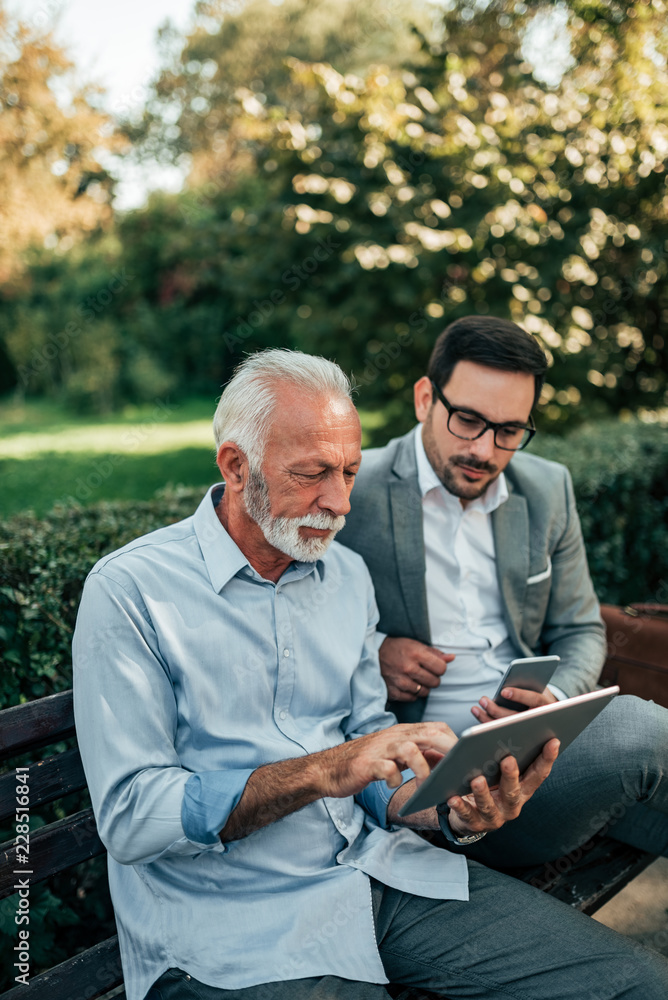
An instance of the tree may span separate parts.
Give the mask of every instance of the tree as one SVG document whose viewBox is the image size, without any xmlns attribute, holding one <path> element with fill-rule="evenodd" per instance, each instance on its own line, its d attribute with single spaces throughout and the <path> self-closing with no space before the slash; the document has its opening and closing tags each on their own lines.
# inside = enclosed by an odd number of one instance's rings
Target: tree
<svg viewBox="0 0 668 1000">
<path fill-rule="evenodd" d="M 294 44 L 269 65 L 269 37 L 283 38 L 280 20 L 258 21 L 259 1 L 238 17 L 199 26 L 160 78 L 165 94 L 149 110 L 144 137 L 167 155 L 192 157 L 192 176 L 181 196 L 154 198 L 146 208 L 121 220 L 113 247 L 93 242 L 79 261 L 70 254 L 66 280 L 49 278 L 46 264 L 30 271 L 33 288 L 5 321 L 15 338 L 20 328 L 43 342 L 79 300 L 63 288 L 88 289 L 113 261 L 133 276 L 131 286 L 104 310 L 106 352 L 101 362 L 92 348 L 56 358 L 32 385 L 36 391 L 67 392 L 100 408 L 142 396 L 142 384 L 215 393 L 243 353 L 276 344 L 332 356 L 358 376 L 360 405 L 381 412 L 382 435 L 402 429 L 409 418 L 412 383 L 424 370 L 434 338 L 447 321 L 472 311 L 515 318 L 537 335 L 554 360 L 538 417 L 542 425 L 561 429 L 594 416 L 628 410 L 648 413 L 667 404 L 665 253 L 668 239 L 665 155 L 668 150 L 666 35 L 662 0 L 627 7 L 597 0 L 574 0 L 569 7 L 460 0 L 445 11 L 441 31 L 422 34 L 420 51 L 399 66 L 396 59 L 359 71 L 298 57 L 307 27 L 298 21 Z M 530 46 L 541 25 L 555 28 L 555 10 L 566 72 L 546 82 L 541 53 Z M 172 139 L 151 129 L 171 101 L 177 126 Z M 233 32 L 241 32 L 239 66 L 228 61 Z M 291 0 L 278 9 L 289 21 L 300 2 Z M 94 324 L 85 337 L 101 339 Z"/>
<path fill-rule="evenodd" d="M 443 41 L 430 47 L 430 59 L 399 70 L 374 70 L 364 78 L 342 75 L 326 64 L 291 63 L 302 97 L 296 109 L 279 106 L 243 109 L 272 133 L 254 143 L 255 160 L 284 173 L 282 226 L 301 234 L 305 256 L 315 235 L 335 231 L 342 246 L 334 269 L 320 272 L 299 293 L 310 317 L 305 324 L 294 316 L 285 333 L 309 349 L 331 353 L 356 370 L 366 353 L 369 404 L 386 403 L 397 393 L 407 403 L 412 380 L 424 370 L 428 348 L 439 325 L 471 310 L 511 316 L 535 333 L 557 361 L 545 388 L 543 421 L 567 424 L 595 414 L 652 408 L 667 404 L 668 353 L 662 329 L 668 310 L 664 282 L 668 232 L 665 157 L 668 146 L 665 4 L 657 0 L 632 7 L 600 2 L 574 2 L 567 22 L 574 66 L 557 85 L 541 84 L 523 52 L 527 28 L 547 10 L 541 5 L 455 3 L 445 15 Z"/>
<path fill-rule="evenodd" d="M 141 123 L 126 122 L 126 132 L 144 157 L 190 163 L 189 182 L 194 187 L 224 175 L 229 180 L 240 173 L 254 170 L 254 157 L 245 154 L 247 143 L 268 137 L 252 110 L 262 106 L 299 108 L 305 98 L 300 87 L 296 87 L 286 59 L 297 58 L 330 63 L 342 72 L 362 72 L 374 61 L 398 65 L 410 55 L 419 58 L 420 43 L 410 30 L 414 20 L 424 26 L 428 23 L 427 4 L 408 0 L 368 0 L 362 6 L 354 0 L 285 0 L 280 5 L 263 0 L 201 0 L 196 6 L 195 28 L 182 40 L 167 27 L 162 32 L 164 63 Z"/>
<path fill-rule="evenodd" d="M 72 63 L 51 37 L 21 23 L 14 23 L 0 5 L 0 172 L 4 194 L 0 202 L 0 283 L 17 277 L 25 264 L 24 252 L 34 244 L 65 252 L 85 234 L 110 224 L 112 217 L 109 201 L 112 185 L 110 177 L 97 158 L 99 148 L 123 148 L 121 136 L 112 136 L 109 118 L 98 109 L 98 90 L 88 86 L 78 86 L 74 79 Z"/>
</svg>

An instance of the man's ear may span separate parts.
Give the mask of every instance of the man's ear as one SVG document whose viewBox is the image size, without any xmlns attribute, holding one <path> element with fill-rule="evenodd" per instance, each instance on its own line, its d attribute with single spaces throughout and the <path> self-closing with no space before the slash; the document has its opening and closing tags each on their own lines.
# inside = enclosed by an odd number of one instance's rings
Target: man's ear
<svg viewBox="0 0 668 1000">
<path fill-rule="evenodd" d="M 415 413 L 418 420 L 422 423 L 426 421 L 433 402 L 433 390 L 429 376 L 423 376 L 414 384 L 414 399 Z"/>
<path fill-rule="evenodd" d="M 220 446 L 217 453 L 216 462 L 227 489 L 232 492 L 241 493 L 246 486 L 248 475 L 248 462 L 244 452 L 233 442 L 225 441 Z"/>
</svg>

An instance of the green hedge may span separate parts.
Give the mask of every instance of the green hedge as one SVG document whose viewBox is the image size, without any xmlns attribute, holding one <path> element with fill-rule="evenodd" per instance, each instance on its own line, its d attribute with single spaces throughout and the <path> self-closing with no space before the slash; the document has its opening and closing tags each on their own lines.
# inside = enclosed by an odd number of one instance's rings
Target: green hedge
<svg viewBox="0 0 668 1000">
<path fill-rule="evenodd" d="M 0 653 L 4 667 L 0 677 L 0 708 L 64 689 L 71 685 L 70 645 L 82 583 L 91 566 L 103 554 L 156 527 L 179 520 L 194 511 L 203 491 L 182 488 L 163 492 L 150 501 L 102 503 L 86 508 L 58 508 L 41 520 L 26 512 L 0 524 Z M 617 604 L 641 600 L 668 602 L 668 434 L 666 426 L 611 422 L 578 430 L 566 438 L 537 436 L 532 451 L 566 464 L 572 472 L 594 582 L 601 600 Z"/>
<path fill-rule="evenodd" d="M 82 587 L 89 570 L 101 556 L 160 526 L 178 521 L 192 513 L 202 497 L 202 490 L 178 488 L 161 492 L 151 501 L 122 501 L 98 503 L 88 507 L 57 507 L 46 517 L 39 519 L 29 512 L 0 523 L 0 654 L 4 668 L 0 674 L 0 708 L 56 692 L 71 687 L 70 645 Z"/>
<path fill-rule="evenodd" d="M 531 448 L 536 453 L 566 465 L 571 471 L 594 584 L 601 602 L 624 604 L 636 601 L 668 603 L 668 429 L 667 425 L 609 421 L 589 427 L 583 427 L 564 438 L 537 436 Z"/>
</svg>

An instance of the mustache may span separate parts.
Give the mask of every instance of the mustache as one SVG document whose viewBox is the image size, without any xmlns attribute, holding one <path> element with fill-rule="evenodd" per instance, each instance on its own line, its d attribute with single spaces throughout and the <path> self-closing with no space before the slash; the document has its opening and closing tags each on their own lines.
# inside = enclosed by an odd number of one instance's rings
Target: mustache
<svg viewBox="0 0 668 1000">
<path fill-rule="evenodd" d="M 338 531 L 342 529 L 345 524 L 345 517 L 342 515 L 338 516 L 326 514 L 324 511 L 317 514 L 308 514 L 296 519 L 298 527 L 308 527 L 323 530 L 329 530 Z"/>
<path fill-rule="evenodd" d="M 493 473 L 497 471 L 497 467 L 493 464 L 480 460 L 473 456 L 456 456 L 451 459 L 451 464 L 457 466 L 464 466 L 473 469 L 490 473 Z"/>
</svg>

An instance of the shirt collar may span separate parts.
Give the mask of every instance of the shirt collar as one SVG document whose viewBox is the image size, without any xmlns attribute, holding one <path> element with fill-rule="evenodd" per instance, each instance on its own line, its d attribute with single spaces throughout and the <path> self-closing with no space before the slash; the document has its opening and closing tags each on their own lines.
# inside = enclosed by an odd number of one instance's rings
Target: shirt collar
<svg viewBox="0 0 668 1000">
<path fill-rule="evenodd" d="M 219 520 L 215 508 L 222 498 L 225 484 L 217 483 L 210 487 L 194 514 L 194 530 L 205 562 L 212 586 L 219 594 L 228 582 L 244 569 L 250 575 L 261 579 Z M 305 576 L 317 569 L 321 579 L 324 578 L 324 560 L 320 559 L 315 563 L 293 562 L 286 570 L 281 578 L 295 580 Z"/>
<path fill-rule="evenodd" d="M 438 478 L 426 454 L 422 439 L 422 424 L 418 424 L 414 432 L 415 450 L 420 493 L 423 498 L 433 489 L 438 489 L 446 500 L 455 500 L 461 509 L 459 501 L 446 489 Z M 508 499 L 509 493 L 505 476 L 502 472 L 488 487 L 482 496 L 470 502 L 466 509 L 480 510 L 484 513 L 490 513 L 496 509 Z"/>
</svg>

